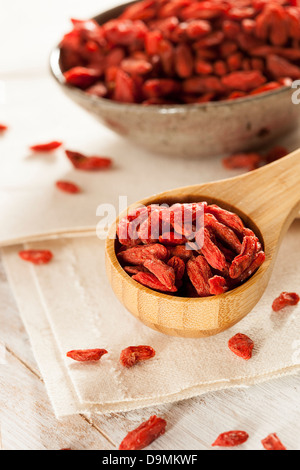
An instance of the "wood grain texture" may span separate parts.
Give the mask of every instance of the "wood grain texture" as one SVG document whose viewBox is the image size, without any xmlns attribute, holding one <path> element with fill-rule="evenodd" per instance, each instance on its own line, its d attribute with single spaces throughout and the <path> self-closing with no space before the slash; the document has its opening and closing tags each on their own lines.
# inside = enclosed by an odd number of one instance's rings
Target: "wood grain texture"
<svg viewBox="0 0 300 470">
<path fill-rule="evenodd" d="M 271 432 L 277 432 L 287 447 L 292 450 L 300 450 L 300 436 L 299 432 L 300 412 L 299 396 L 300 390 L 300 375 L 286 377 L 251 387 L 221 391 L 207 394 L 201 397 L 161 406 L 131 412 L 106 415 L 76 416 L 57 421 L 54 416 L 44 385 L 32 354 L 30 345 L 0 262 L 0 296 L 1 300 L 0 319 L 1 327 L 0 340 L 6 347 L 6 365 L 0 365 L 0 422 L 2 445 L 2 450 L 51 450 L 69 447 L 75 450 L 89 450 L 93 449 L 106 450 L 115 449 L 128 432 L 155 413 L 168 421 L 167 433 L 151 445 L 147 450 L 209 450 L 217 435 L 227 430 L 237 428 L 246 430 L 250 435 L 249 441 L 242 446 L 242 450 L 262 449 L 260 441 Z"/>
<path fill-rule="evenodd" d="M 300 149 L 288 156 L 272 164 L 250 173 L 227 180 L 194 186 L 190 186 L 165 192 L 140 201 L 133 206 L 165 203 L 206 201 L 210 203 L 216 203 L 239 214 L 247 225 L 259 234 L 265 249 L 266 261 L 255 274 L 243 285 L 222 295 L 204 298 L 180 298 L 156 292 L 137 283 L 127 275 L 119 263 L 115 251 L 116 224 L 125 213 L 121 214 L 111 229 L 106 244 L 106 260 L 107 274 L 116 296 L 131 313 L 145 324 L 155 330 L 172 336 L 193 337 L 201 337 L 214 335 L 231 327 L 247 315 L 261 298 L 268 284 L 281 241 L 288 228 L 299 212 L 300 204 Z"/>
</svg>

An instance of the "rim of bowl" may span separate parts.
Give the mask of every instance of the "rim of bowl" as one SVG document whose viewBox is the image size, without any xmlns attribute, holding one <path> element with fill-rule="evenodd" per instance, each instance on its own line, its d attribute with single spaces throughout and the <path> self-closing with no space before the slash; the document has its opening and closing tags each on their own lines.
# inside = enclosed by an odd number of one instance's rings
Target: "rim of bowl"
<svg viewBox="0 0 300 470">
<path fill-rule="evenodd" d="M 226 106 L 237 106 L 243 103 L 250 103 L 262 100 L 268 97 L 279 95 L 290 91 L 291 87 L 287 86 L 283 86 L 277 89 L 250 96 L 242 97 L 231 100 L 224 100 L 201 103 L 187 104 L 151 105 L 143 106 L 142 104 L 134 103 L 123 103 L 104 98 L 98 97 L 93 95 L 89 95 L 82 90 L 78 88 L 68 85 L 65 81 L 60 65 L 60 48 L 59 44 L 55 46 L 50 55 L 50 70 L 53 76 L 60 85 L 85 99 L 104 104 L 113 108 L 129 108 L 135 111 L 143 111 L 143 113 L 151 112 L 152 114 L 155 109 L 158 113 L 165 114 L 185 113 L 185 111 L 194 112 L 200 109 L 212 108 Z M 93 20 L 98 21 L 101 16 L 115 18 L 114 14 L 141 0 L 137 0 L 117 5 L 109 10 L 105 10 L 92 18 Z"/>
</svg>

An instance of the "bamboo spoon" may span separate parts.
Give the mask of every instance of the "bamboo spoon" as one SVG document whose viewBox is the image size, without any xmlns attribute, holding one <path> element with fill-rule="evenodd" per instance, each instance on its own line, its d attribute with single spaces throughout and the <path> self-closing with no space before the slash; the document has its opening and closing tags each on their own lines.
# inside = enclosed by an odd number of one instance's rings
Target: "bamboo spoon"
<svg viewBox="0 0 300 470">
<path fill-rule="evenodd" d="M 116 296 L 127 309 L 149 327 L 168 335 L 186 337 L 202 337 L 214 335 L 231 327 L 247 315 L 261 298 L 269 282 L 277 253 L 284 235 L 300 209 L 300 149 L 284 158 L 250 173 L 230 179 L 206 184 L 185 187 L 169 191 L 147 198 L 132 206 L 168 203 L 205 201 L 217 204 L 240 215 L 246 225 L 255 230 L 263 243 L 267 260 L 247 282 L 233 290 L 218 296 L 203 298 L 185 298 L 175 297 L 154 291 L 141 285 L 130 278 L 120 265 L 115 253 L 115 244 L 116 224 L 125 214 L 121 214 L 110 230 L 106 245 L 106 258 L 107 274 Z"/>
</svg>

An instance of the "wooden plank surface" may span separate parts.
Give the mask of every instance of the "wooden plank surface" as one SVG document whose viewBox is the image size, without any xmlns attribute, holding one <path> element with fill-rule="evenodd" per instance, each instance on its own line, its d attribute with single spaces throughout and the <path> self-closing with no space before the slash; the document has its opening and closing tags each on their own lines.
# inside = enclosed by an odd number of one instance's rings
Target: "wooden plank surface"
<svg viewBox="0 0 300 470">
<path fill-rule="evenodd" d="M 248 388 L 235 389 L 207 394 L 201 397 L 155 408 L 104 416 L 74 416 L 58 421 L 54 416 L 45 387 L 31 350 L 30 344 L 0 263 L 0 393 L 0 448 L 7 450 L 36 450 L 69 448 L 89 450 L 96 449 L 115 449 L 127 432 L 155 412 L 168 420 L 168 432 L 151 445 L 148 449 L 173 450 L 211 449 L 210 445 L 221 432 L 235 428 L 243 429 L 249 432 L 251 438 L 241 449 L 261 449 L 260 440 L 271 432 L 276 432 L 289 449 L 300 449 L 300 405 L 299 401 L 300 375 L 283 378 Z M 1 80 L 13 81 L 17 78 L 26 80 L 48 77 L 48 52 L 69 27 L 68 17 L 88 17 L 121 2 L 117 0 L 106 0 L 104 7 L 98 0 L 90 0 L 88 4 L 80 1 L 53 0 L 49 2 L 15 0 L 7 4 L 0 18 L 0 36 L 10 47 L 4 48 L 1 60 Z M 299 146 L 299 137 L 296 132 L 292 139 L 280 141 L 292 150 Z M 11 118 L 10 125 L 14 125 L 18 117 L 25 124 L 19 106 L 15 116 L 4 114 L 1 119 Z M 27 16 L 30 11 L 30 29 L 23 18 Z M 18 36 L 12 26 L 12 19 L 18 26 Z M 24 38 L 22 49 L 19 37 Z M 5 358 L 1 356 L 5 346 Z M 45 17 L 49 26 L 45 28 Z M 57 120 L 53 114 L 53 123 Z M 15 92 L 10 96 L 15 99 Z"/>
<path fill-rule="evenodd" d="M 0 297 L 1 301 L 0 318 L 0 343 L 5 346 L 5 356 L 0 365 L 0 418 L 2 442 L 2 448 L 6 450 L 33 450 L 69 448 L 81 450 L 108 450 L 116 448 L 127 432 L 155 413 L 168 420 L 168 432 L 150 446 L 149 450 L 200 450 L 211 449 L 210 445 L 220 433 L 230 429 L 244 429 L 250 434 L 250 440 L 241 448 L 246 449 L 261 449 L 260 440 L 272 432 L 277 432 L 289 449 L 300 449 L 300 435 L 299 431 L 300 415 L 299 395 L 300 391 L 300 375 L 283 378 L 248 388 L 234 389 L 207 394 L 201 397 L 155 408 L 140 410 L 128 413 L 86 416 L 80 415 L 57 420 L 54 416 L 43 382 L 33 357 L 27 335 L 22 324 L 3 269 L 0 264 Z"/>
</svg>

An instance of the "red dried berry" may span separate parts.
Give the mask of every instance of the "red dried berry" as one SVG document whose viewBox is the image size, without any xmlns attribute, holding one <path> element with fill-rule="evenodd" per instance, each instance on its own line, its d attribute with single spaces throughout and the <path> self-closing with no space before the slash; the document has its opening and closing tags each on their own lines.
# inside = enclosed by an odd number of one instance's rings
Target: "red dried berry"
<svg viewBox="0 0 300 470">
<path fill-rule="evenodd" d="M 209 286 L 210 294 L 213 295 L 219 295 L 225 293 L 228 289 L 228 287 L 226 283 L 226 279 L 220 276 L 214 276 L 213 278 L 209 279 Z"/>
<path fill-rule="evenodd" d="M 128 434 L 123 440 L 119 447 L 119 450 L 140 450 L 150 445 L 152 442 L 165 433 L 166 427 L 167 424 L 165 420 L 154 415 L 155 416 L 151 416 L 149 420 L 143 423 L 136 429 L 128 433 Z"/>
<path fill-rule="evenodd" d="M 267 163 L 271 163 L 275 161 L 288 155 L 289 151 L 284 147 L 280 146 L 276 146 L 269 150 L 269 151 L 265 157 Z"/>
<path fill-rule="evenodd" d="M 31 150 L 35 152 L 49 152 L 53 151 L 62 146 L 62 142 L 54 141 L 51 142 L 43 144 L 39 144 L 31 146 L 30 149 Z"/>
<path fill-rule="evenodd" d="M 132 279 L 149 288 L 155 290 L 166 293 L 173 293 L 177 292 L 177 288 L 176 286 L 168 287 L 166 285 L 159 281 L 159 280 L 154 274 L 146 272 L 138 272 L 137 274 L 132 276 Z"/>
<path fill-rule="evenodd" d="M 240 445 L 244 443 L 248 440 L 249 436 L 246 432 L 242 431 L 230 431 L 220 434 L 219 436 L 216 440 L 212 445 L 212 446 L 225 447 L 234 447 Z"/>
<path fill-rule="evenodd" d="M 235 154 L 230 156 L 223 159 L 223 164 L 226 169 L 244 169 L 248 171 L 252 171 L 256 169 L 260 166 L 262 159 L 261 155 L 257 153 L 241 153 Z"/>
<path fill-rule="evenodd" d="M 254 346 L 254 343 L 247 335 L 239 333 L 233 337 L 229 340 L 228 345 L 229 349 L 235 354 L 239 357 L 243 358 L 243 359 L 247 360 L 251 359 Z"/>
<path fill-rule="evenodd" d="M 19 255 L 22 260 L 30 262 L 37 265 L 47 264 L 48 263 L 52 260 L 53 256 L 53 255 L 50 251 L 46 250 L 25 250 L 19 252 Z"/>
<path fill-rule="evenodd" d="M 275 299 L 272 305 L 272 309 L 276 312 L 277 312 L 283 309 L 288 306 L 294 306 L 298 304 L 300 299 L 299 295 L 295 293 L 282 292 L 279 297 Z"/>
<path fill-rule="evenodd" d="M 103 349 L 89 349 L 85 350 L 74 350 L 70 351 L 65 355 L 70 358 L 76 361 L 81 362 L 99 361 L 103 355 L 108 354 L 107 350 Z"/>
<path fill-rule="evenodd" d="M 148 346 L 142 346 L 144 345 L 140 346 L 134 346 L 128 347 L 121 352 L 120 358 L 120 362 L 124 367 L 129 368 L 135 365 L 140 362 L 148 360 L 154 357 L 155 355 L 155 351 L 152 347 Z"/>
<path fill-rule="evenodd" d="M 169 207 L 165 205 L 160 206 L 153 204 L 146 207 L 140 207 L 131 211 L 119 221 L 117 228 L 118 241 L 117 256 L 121 265 L 128 274 L 132 275 L 132 279 L 146 287 L 161 292 L 181 296 L 203 297 L 213 295 L 219 295 L 243 283 L 264 263 L 265 257 L 260 241 L 251 229 L 245 227 L 239 216 L 216 205 L 209 205 L 205 202 L 197 203 L 177 203 Z"/>
<path fill-rule="evenodd" d="M 81 190 L 79 186 L 71 182 L 67 181 L 58 181 L 56 182 L 56 186 L 59 190 L 72 194 L 76 194 L 81 192 Z"/>
<path fill-rule="evenodd" d="M 4 125 L 5 124 L 0 124 L 0 132 L 4 132 L 4 131 L 8 130 L 8 126 Z"/>
<path fill-rule="evenodd" d="M 261 441 L 263 445 L 263 447 L 267 450 L 273 451 L 278 450 L 287 450 L 278 437 L 277 434 L 273 433 L 274 434 L 271 434 Z"/>
<path fill-rule="evenodd" d="M 74 168 L 85 171 L 97 171 L 107 169 L 112 166 L 112 160 L 106 157 L 92 156 L 88 157 L 78 152 L 66 150 L 65 152 L 68 158 L 71 162 Z"/>
<path fill-rule="evenodd" d="M 145 261 L 144 266 L 146 269 L 156 276 L 159 281 L 170 290 L 172 290 L 175 286 L 175 279 L 176 281 L 175 273 L 174 269 L 170 266 L 164 263 L 163 261 L 155 259 L 149 259 Z"/>
<path fill-rule="evenodd" d="M 233 260 L 229 269 L 229 274 L 232 279 L 237 279 L 245 271 L 250 267 L 254 259 L 257 252 L 258 245 L 257 244 L 257 238 L 254 236 L 244 236 L 243 242 L 240 254 Z"/>
<path fill-rule="evenodd" d="M 84 89 L 88 88 L 94 84 L 95 84 L 97 80 L 101 77 L 101 73 L 94 69 L 78 66 L 77 66 L 64 73 L 64 78 L 65 76 L 66 83 L 76 87 Z"/>
</svg>

